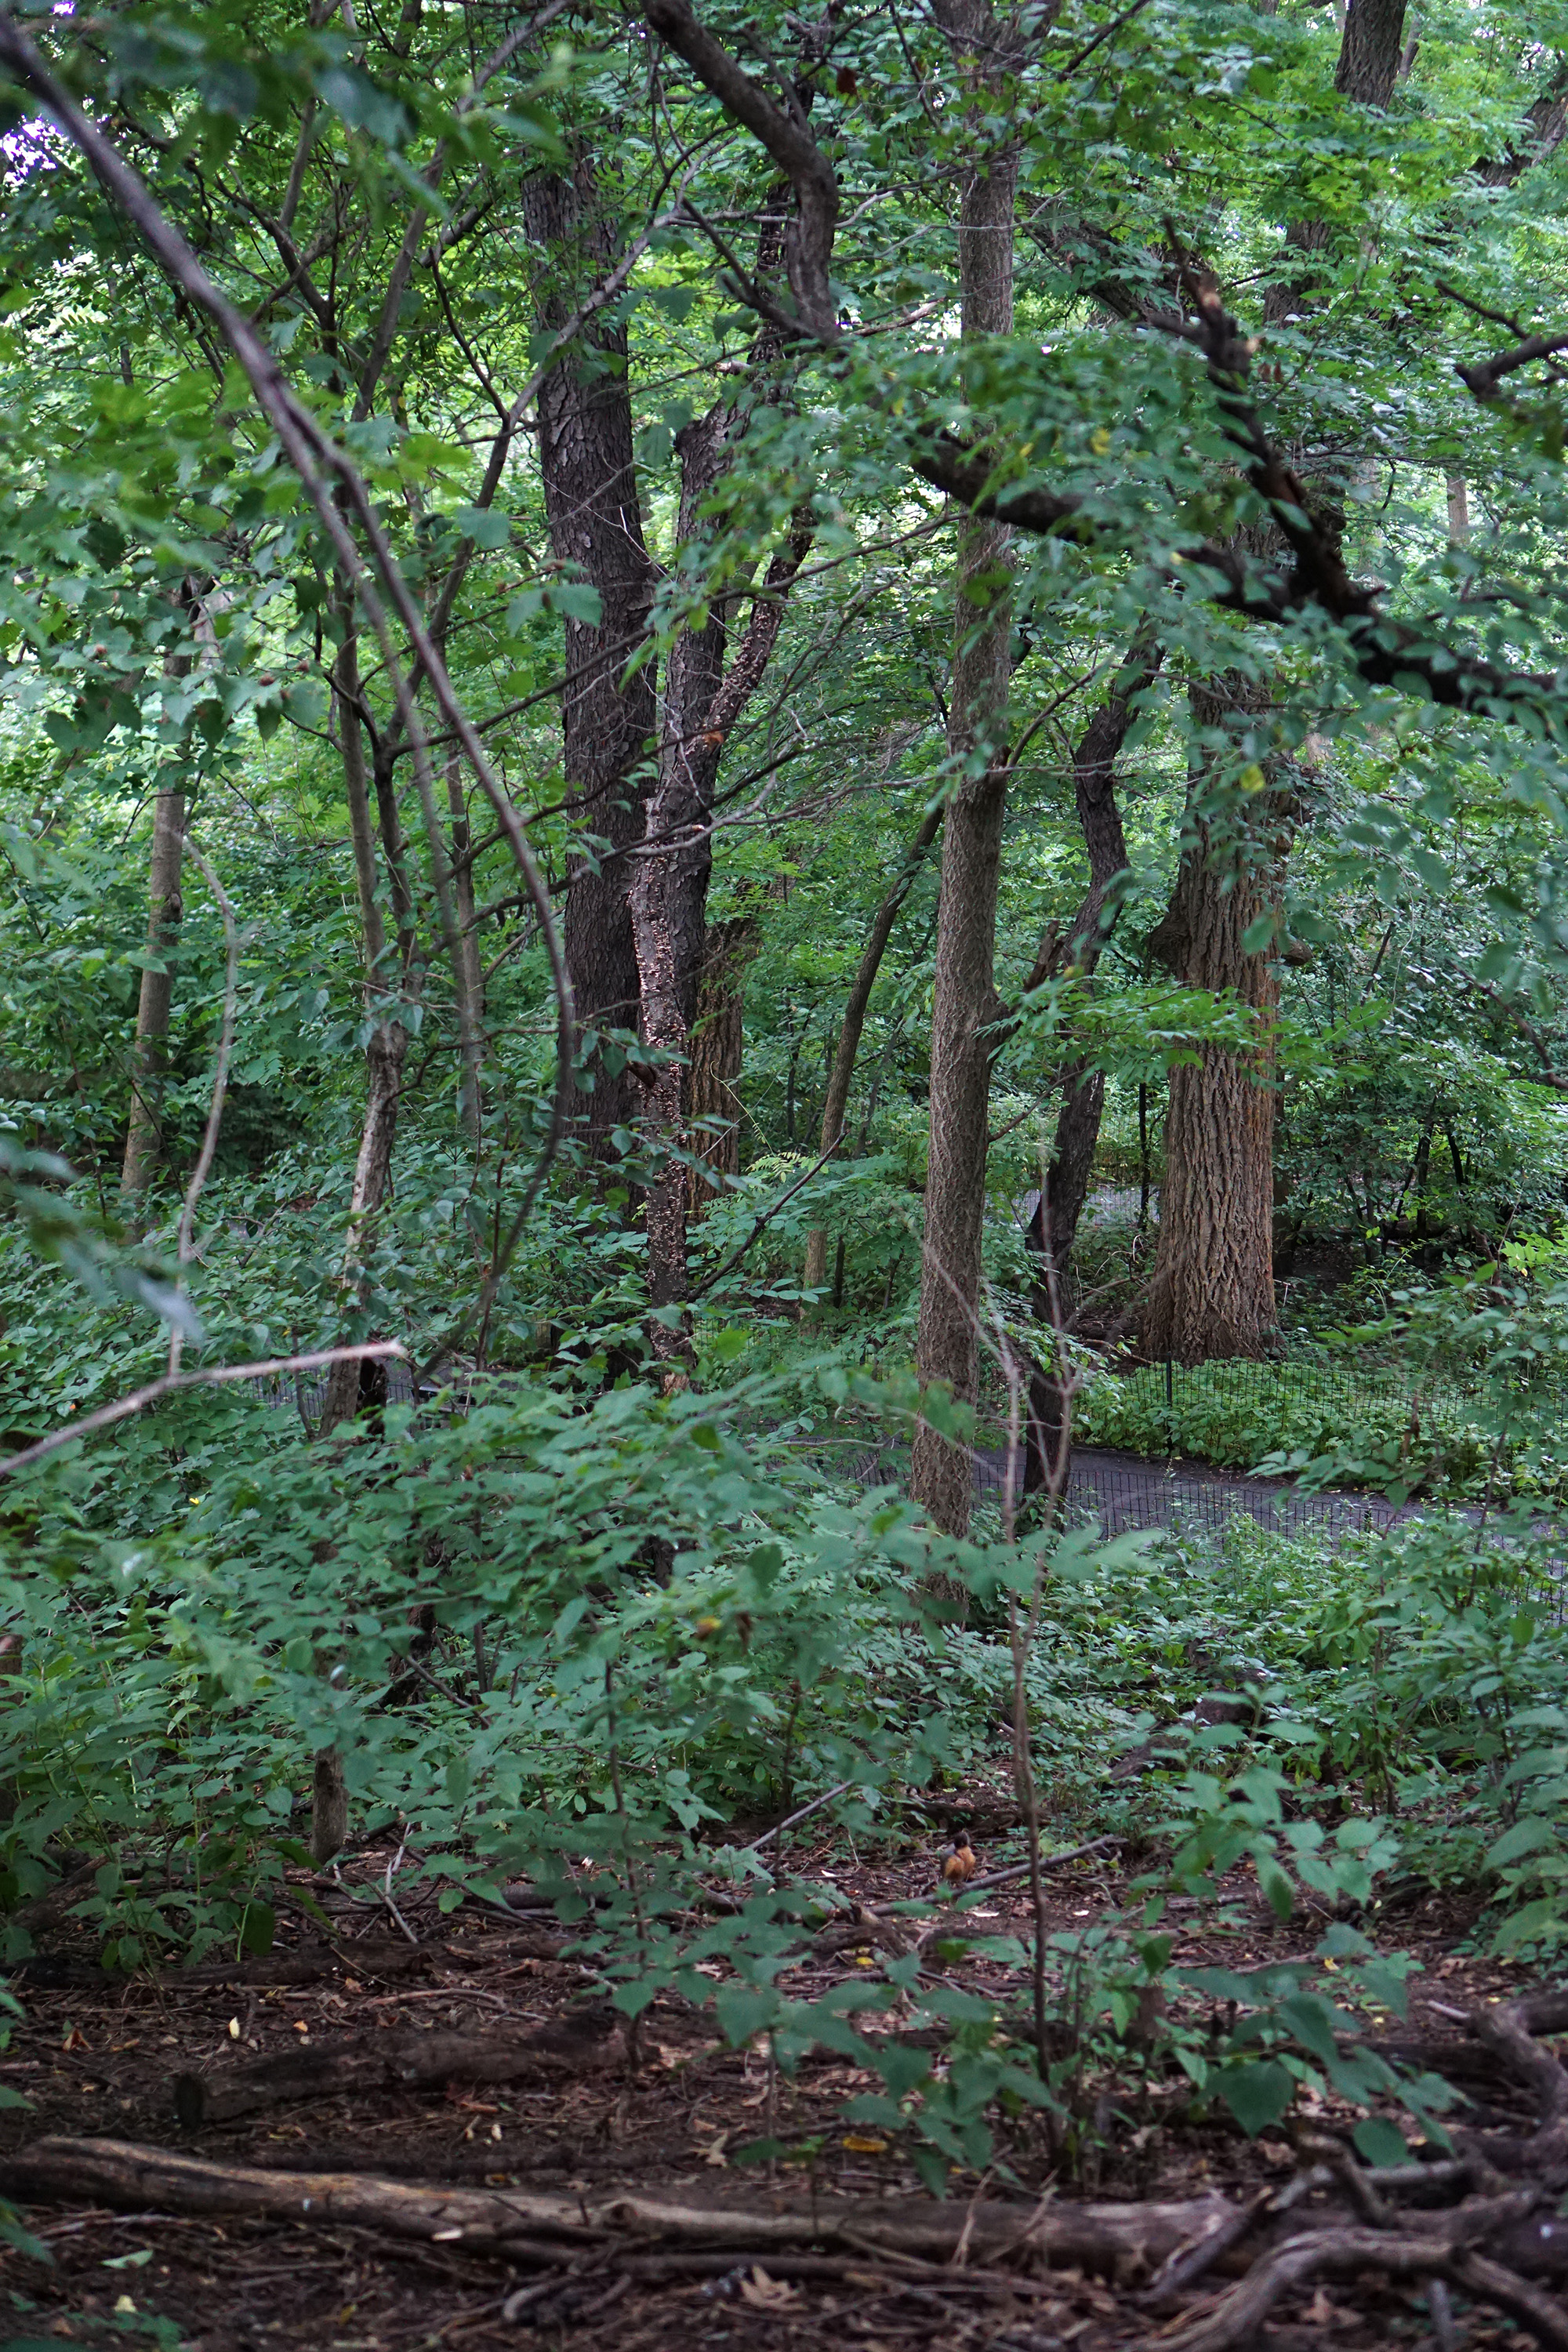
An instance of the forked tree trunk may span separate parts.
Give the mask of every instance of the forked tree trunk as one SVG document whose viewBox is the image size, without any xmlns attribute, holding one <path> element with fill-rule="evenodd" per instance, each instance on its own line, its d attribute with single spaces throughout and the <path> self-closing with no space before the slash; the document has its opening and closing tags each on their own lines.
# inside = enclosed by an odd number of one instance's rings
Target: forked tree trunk
<svg viewBox="0 0 1568 2352">
<path fill-rule="evenodd" d="M 683 631 L 669 653 L 660 723 L 657 776 L 646 807 L 646 845 L 635 861 L 629 904 L 639 982 L 642 1037 L 660 1059 L 645 1089 L 644 1131 L 665 1161 L 644 1197 L 649 1297 L 655 1309 L 683 1308 L 688 1294 L 688 1227 L 692 1183 L 682 1154 L 688 1148 L 689 1067 L 707 938 L 706 909 L 712 859 L 711 824 L 714 793 L 724 745 L 767 671 L 791 587 L 812 541 L 810 516 L 797 515 L 790 543 L 772 560 L 741 642 L 725 669 L 730 613 L 739 598 L 711 607 L 704 628 Z M 679 550 L 698 548 L 705 533 L 704 509 L 746 428 L 742 404 L 721 401 L 676 437 L 682 478 L 675 541 Z M 788 188 L 781 182 L 769 193 L 758 228 L 758 268 L 764 275 L 783 257 Z M 647 1328 L 652 1352 L 673 1369 L 690 1360 L 687 1319 L 656 1312 Z M 778 332 L 765 325 L 754 340 L 750 359 L 751 399 L 758 398 L 780 348 Z"/>
<path fill-rule="evenodd" d="M 563 929 L 580 1034 L 638 1027 L 639 982 L 629 908 L 629 850 L 643 837 L 645 784 L 638 775 L 657 725 L 654 664 L 626 669 L 644 640 L 656 581 L 644 540 L 635 467 L 626 330 L 599 317 L 549 372 L 539 395 L 539 460 L 552 553 L 593 586 L 599 599 L 599 615 L 565 623 L 566 678 L 562 698 L 564 772 L 571 813 L 600 845 L 574 856 Z M 580 159 L 572 179 L 540 176 L 524 192 L 524 220 L 531 241 L 552 253 L 555 271 L 538 305 L 541 327 L 557 332 L 569 321 L 576 303 L 613 265 L 615 241 L 605 203 L 589 162 Z M 611 1074 L 597 1052 L 588 1057 L 592 1089 L 579 1099 L 590 1146 L 605 1152 L 613 1129 L 631 1124 L 637 1094 L 626 1068 Z"/>
<path fill-rule="evenodd" d="M 183 792 L 165 792 L 156 795 L 150 865 L 149 919 L 131 1068 L 131 1098 L 121 1187 L 128 1213 L 139 1219 L 142 1202 L 162 1154 L 162 1100 L 174 985 L 173 960 L 182 917 L 181 875 L 186 808 Z"/>
<path fill-rule="evenodd" d="M 994 522 L 967 520 L 962 526 L 955 586 L 955 635 L 950 698 L 949 753 L 954 774 L 946 804 L 934 978 L 930 1088 L 930 1130 L 917 1360 L 921 1387 L 943 1382 L 960 1402 L 974 1402 L 992 1041 L 986 1033 L 998 1009 L 994 982 L 994 935 L 1006 790 L 1006 736 L 1012 586 L 1007 531 Z M 963 335 L 971 340 L 1008 334 L 1013 321 L 1013 249 L 1016 157 L 998 154 L 968 176 L 962 199 L 959 238 Z M 914 1439 L 910 1489 L 938 1528 L 957 1536 L 969 1528 L 973 1484 L 968 1454 L 921 1422 Z"/>
<path fill-rule="evenodd" d="M 1243 944 L 1248 929 L 1262 917 L 1276 922 L 1288 826 L 1282 794 L 1268 787 L 1254 795 L 1229 792 L 1221 809 L 1194 817 L 1170 911 L 1152 944 L 1185 986 L 1216 992 L 1232 992 L 1254 1013 L 1256 1044 L 1240 1051 L 1212 1045 L 1172 1071 L 1165 1135 L 1166 1166 L 1155 1266 L 1141 1324 L 1145 1352 L 1191 1364 L 1213 1358 L 1255 1358 L 1267 1352 L 1276 1335 L 1272 1255 L 1272 1151 L 1276 1106 L 1274 1030 L 1279 1008 L 1278 941 L 1261 950 Z M 1233 680 L 1190 689 L 1194 719 L 1200 728 L 1239 727 L 1267 707 L 1267 692 Z M 1207 768 L 1196 778 L 1199 807 L 1215 782 Z"/>
<path fill-rule="evenodd" d="M 645 1088 L 644 1131 L 666 1158 L 645 1196 L 649 1297 L 654 1309 L 681 1309 L 688 1295 L 689 1171 L 685 1162 L 687 1074 L 706 938 L 706 899 L 710 871 L 712 800 L 724 744 L 765 673 L 779 632 L 791 584 L 811 542 L 805 526 L 769 568 L 743 638 L 724 672 L 725 625 L 717 619 L 679 639 L 668 658 L 658 777 L 647 803 L 647 843 L 636 861 L 630 904 L 639 971 L 643 1038 L 660 1058 Z M 680 436 L 683 472 L 680 541 L 695 533 L 701 505 L 726 462 L 731 418 L 716 410 Z M 650 1318 L 649 1339 L 655 1357 L 674 1366 L 689 1360 L 689 1340 L 684 1321 L 667 1312 Z"/>
</svg>

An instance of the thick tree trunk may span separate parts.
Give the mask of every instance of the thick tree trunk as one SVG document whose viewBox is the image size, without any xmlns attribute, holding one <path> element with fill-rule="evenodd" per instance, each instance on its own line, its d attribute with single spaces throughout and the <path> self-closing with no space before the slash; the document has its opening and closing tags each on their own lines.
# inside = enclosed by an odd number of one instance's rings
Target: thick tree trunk
<svg viewBox="0 0 1568 2352">
<path fill-rule="evenodd" d="M 689 1171 L 689 1219 L 698 1223 L 717 1200 L 724 1179 L 739 1175 L 739 1103 L 734 1089 L 743 1065 L 743 980 L 760 943 L 760 928 L 755 915 L 744 914 L 709 926 L 691 1035 L 684 1111 L 694 1155 L 720 1181 L 711 1185 L 696 1167 Z"/>
<path fill-rule="evenodd" d="M 1258 1357 L 1268 1349 L 1276 1332 L 1272 1260 L 1272 1151 L 1275 1109 L 1273 1030 L 1279 1005 L 1278 942 L 1260 951 L 1243 943 L 1249 927 L 1261 917 L 1276 915 L 1288 823 L 1279 793 L 1268 790 L 1194 819 L 1171 908 L 1152 943 L 1185 986 L 1218 993 L 1231 992 L 1255 1014 L 1257 1044 L 1240 1051 L 1211 1045 L 1172 1072 L 1165 1136 L 1166 1169 L 1155 1267 L 1141 1327 L 1145 1352 L 1191 1364 L 1213 1358 Z M 1200 728 L 1240 727 L 1268 706 L 1264 691 L 1234 679 L 1191 689 L 1194 719 Z M 1194 798 L 1200 808 L 1213 778 L 1199 776 Z"/>
<path fill-rule="evenodd" d="M 987 520 L 963 525 L 955 587 L 955 640 L 950 698 L 949 752 L 954 773 L 946 805 L 934 979 L 930 1093 L 930 1133 L 917 1360 L 921 1384 L 945 1383 L 956 1400 L 973 1404 L 976 1397 L 978 1317 L 992 1041 L 987 1033 L 998 1009 L 994 982 L 994 937 L 1006 787 L 1006 734 L 1012 584 L 1006 529 Z M 1016 156 L 997 155 L 966 180 L 958 239 L 965 338 L 1004 336 L 1012 331 Z M 968 1455 L 922 1422 L 915 1431 L 911 1489 L 939 1529 L 961 1536 L 969 1527 L 973 1486 Z"/>
<path fill-rule="evenodd" d="M 182 916 L 181 877 L 186 803 L 183 793 L 166 792 L 156 795 L 150 867 L 149 919 L 131 1069 L 131 1100 L 121 1179 L 122 1194 L 129 1213 L 135 1217 L 162 1153 L 161 1106 L 174 984 L 173 960 Z"/>
<path fill-rule="evenodd" d="M 876 980 L 899 913 L 941 827 L 944 812 L 940 804 L 929 811 L 911 844 L 895 880 L 878 908 L 848 993 L 828 1081 L 819 1142 L 819 1156 L 825 1157 L 841 1146 L 857 1057 Z M 816 1227 L 808 1233 L 803 1285 L 808 1291 L 820 1289 L 826 1282 L 827 1232 Z"/>
<path fill-rule="evenodd" d="M 1335 77 L 1335 87 L 1341 93 L 1372 108 L 1387 109 L 1399 73 L 1407 0 L 1350 0 Z"/>
<path fill-rule="evenodd" d="M 596 320 L 549 372 L 538 398 L 540 462 L 552 552 L 598 592 L 599 618 L 565 622 L 566 681 L 563 693 L 563 766 L 572 814 L 598 844 L 572 861 L 564 921 L 564 947 L 581 1034 L 638 1026 L 639 982 L 628 902 L 631 877 L 626 852 L 644 835 L 644 787 L 637 773 L 656 729 L 655 669 L 648 661 L 628 675 L 627 666 L 644 640 L 656 581 L 644 540 L 635 471 L 626 330 Z M 591 165 L 584 159 L 571 180 L 541 176 L 525 191 L 524 217 L 530 239 L 553 255 L 556 271 L 538 306 L 541 327 L 557 332 L 569 321 L 576 301 L 613 264 L 615 242 Z M 635 1090 L 626 1069 L 613 1075 L 591 1054 L 592 1087 L 581 1103 L 590 1143 L 604 1151 L 613 1129 L 634 1118 Z"/>
</svg>

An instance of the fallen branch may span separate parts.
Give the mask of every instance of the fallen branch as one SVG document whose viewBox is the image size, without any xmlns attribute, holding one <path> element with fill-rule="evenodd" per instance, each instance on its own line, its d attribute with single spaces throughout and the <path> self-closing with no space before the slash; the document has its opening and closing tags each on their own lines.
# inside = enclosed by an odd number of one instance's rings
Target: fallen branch
<svg viewBox="0 0 1568 2352">
<path fill-rule="evenodd" d="M 618 2243 L 634 2252 L 731 2249 L 754 2260 L 781 2249 L 827 2249 L 951 2260 L 962 2240 L 971 2266 L 1005 2257 L 1021 2266 L 1077 2267 L 1125 2284 L 1152 2273 L 1174 2249 L 1199 2236 L 1226 2200 L 1215 2195 L 1167 2203 L 1079 2205 L 1053 2200 L 1030 2210 L 1013 2204 L 873 2200 L 767 2212 L 682 2205 L 620 2189 L 568 2196 L 405 2183 L 363 2173 L 276 2171 L 212 2163 L 163 2149 L 112 2141 L 47 2138 L 0 2161 L 0 2188 L 32 2203 L 87 2199 L 132 2210 L 243 2215 L 331 2228 L 351 2222 L 398 2239 L 463 2245 L 465 2251 L 510 2258 L 519 2240 L 556 2241 L 562 2249 Z"/>
<path fill-rule="evenodd" d="M 589 2011 L 504 2038 L 408 2031 L 290 2049 L 240 2068 L 211 2075 L 185 2073 L 174 2076 L 172 2087 L 175 2116 L 186 2130 L 287 2105 L 353 2092 L 395 2089 L 435 2090 L 456 2084 L 477 2085 L 548 2079 L 603 2067 L 625 2053 L 613 2015 Z"/>
</svg>

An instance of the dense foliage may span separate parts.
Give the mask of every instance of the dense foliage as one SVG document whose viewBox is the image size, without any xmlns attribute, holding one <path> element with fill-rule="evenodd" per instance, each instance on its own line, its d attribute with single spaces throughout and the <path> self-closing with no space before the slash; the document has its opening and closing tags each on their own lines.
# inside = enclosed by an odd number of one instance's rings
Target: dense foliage
<svg viewBox="0 0 1568 2352">
<path fill-rule="evenodd" d="M 986 2161 L 995 2114 L 1038 2108 L 1079 2179 L 1095 2133 L 1081 2035 L 1261 2128 L 1308 2083 L 1400 2103 L 1436 2136 L 1444 2093 L 1347 2042 L 1350 2010 L 1399 1999 L 1384 1916 L 1414 1885 L 1469 1888 L 1485 1939 L 1552 1953 L 1568 1937 L 1562 1806 L 1568 1682 L 1558 1549 L 1568 1166 L 1561 318 L 1568 22 L 1498 5 L 1215 5 L 753 10 L 368 6 L 129 1 L 0 14 L 6 179 L 0 211 L 0 854 L 6 948 L 0 1079 L 0 1903 L 12 1961 L 29 1951 L 28 1906 L 90 1861 L 74 1917 L 120 1968 L 268 1944 L 311 1869 L 382 1833 L 448 1908 L 530 1879 L 630 2016 L 671 1985 L 787 2063 L 819 2040 L 879 2074 L 861 2120 L 917 2134 L 930 2168 Z M 1081 2032 L 1067 2060 L 902 1963 L 810 2004 L 789 1996 L 787 1954 L 837 1900 L 755 1841 L 816 1796 L 870 1840 L 1006 1748 L 1036 1845 L 1114 1833 L 1140 1857 L 1139 1906 L 1025 1958 Z M 1336 1548 L 1253 1532 L 1105 1540 L 1073 1507 L 1064 1442 L 1080 1441 L 1417 1496 L 1426 1514 Z M 1245 1865 L 1283 1916 L 1304 1888 L 1332 1918 L 1318 1957 L 1262 1984 L 1173 1969 L 1163 1911 Z M 969 1446 L 1046 1471 L 974 1509 Z M 1156 1985 L 1174 2022 L 1131 2059 L 1124 2029 Z M 897 2002 L 948 2054 L 853 2022 Z M 1223 2036 L 1181 2022 L 1194 1990 L 1232 2004 Z"/>
</svg>

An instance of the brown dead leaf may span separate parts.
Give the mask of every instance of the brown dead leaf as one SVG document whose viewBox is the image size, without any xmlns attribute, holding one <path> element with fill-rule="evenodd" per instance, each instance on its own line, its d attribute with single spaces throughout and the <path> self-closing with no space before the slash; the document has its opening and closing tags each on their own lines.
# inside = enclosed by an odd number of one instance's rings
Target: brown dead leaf
<svg viewBox="0 0 1568 2352">
<path fill-rule="evenodd" d="M 743 2301 L 756 2308 L 778 2310 L 790 2306 L 798 2301 L 798 2291 L 793 2284 L 773 2278 L 760 2264 L 741 2280 L 741 2294 Z"/>
</svg>

